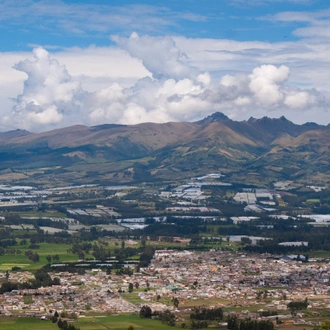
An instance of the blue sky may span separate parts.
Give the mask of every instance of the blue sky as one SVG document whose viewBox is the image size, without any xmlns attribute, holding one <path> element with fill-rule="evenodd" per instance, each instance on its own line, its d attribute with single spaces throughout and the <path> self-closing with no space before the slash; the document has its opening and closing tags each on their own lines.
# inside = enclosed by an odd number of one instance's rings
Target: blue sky
<svg viewBox="0 0 330 330">
<path fill-rule="evenodd" d="M 163 122 L 200 119 L 216 111 L 221 111 L 235 120 L 266 116 L 273 117 L 285 116 L 295 122 L 315 121 L 321 124 L 328 124 L 330 120 L 328 109 L 330 85 L 328 81 L 330 65 L 328 45 L 330 37 L 330 6 L 326 0 L 213 0 L 197 1 L 193 0 L 141 1 L 70 1 L 0 0 L 0 73 L 0 130 L 22 128 L 38 131 L 76 124 L 95 125 L 105 123 L 118 123 L 133 124 L 145 121 Z"/>
<path fill-rule="evenodd" d="M 200 38 L 231 39 L 239 41 L 268 41 L 297 40 L 297 36 L 292 33 L 295 29 L 306 25 L 306 23 L 294 21 L 284 23 L 273 18 L 278 13 L 291 11 L 296 12 L 313 12 L 326 8 L 327 1 L 315 0 L 286 1 L 240 0 L 211 0 L 199 1 L 193 0 L 139 1 L 25 1 L 15 2 L 6 0 L 0 1 L 1 9 L 1 27 L 0 34 L 2 51 L 28 50 L 31 44 L 47 45 L 64 47 L 77 46 L 85 47 L 91 44 L 102 45 L 109 45 L 108 34 L 117 34 L 129 36 L 133 30 L 139 33 L 153 35 L 183 35 L 190 38 Z M 108 5 L 115 2 L 117 5 Z"/>
</svg>

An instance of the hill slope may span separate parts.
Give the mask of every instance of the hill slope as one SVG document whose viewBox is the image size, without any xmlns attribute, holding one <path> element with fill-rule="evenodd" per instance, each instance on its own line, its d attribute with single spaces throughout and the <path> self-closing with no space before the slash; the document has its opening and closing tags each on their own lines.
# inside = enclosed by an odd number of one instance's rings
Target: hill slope
<svg viewBox="0 0 330 330">
<path fill-rule="evenodd" d="M 163 124 L 147 123 L 136 125 L 104 125 L 91 127 L 76 126 L 35 134 L 20 130 L 0 133 L 0 181 L 5 182 L 14 181 L 45 184 L 88 182 L 123 182 L 165 180 L 175 180 L 214 171 L 223 171 L 237 180 L 257 180 L 265 182 L 277 179 L 299 179 L 307 182 L 330 181 L 330 126 L 322 126 L 312 123 L 297 125 L 282 117 L 278 119 L 263 118 L 259 119 L 251 118 L 247 121 L 237 122 L 220 113 L 216 113 L 200 121 L 192 123 L 167 123 Z"/>
</svg>

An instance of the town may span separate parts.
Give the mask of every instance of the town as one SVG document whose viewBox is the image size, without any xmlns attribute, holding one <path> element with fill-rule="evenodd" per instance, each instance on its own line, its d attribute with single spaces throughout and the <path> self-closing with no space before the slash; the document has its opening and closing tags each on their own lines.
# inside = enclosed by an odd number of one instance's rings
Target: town
<svg viewBox="0 0 330 330">
<path fill-rule="evenodd" d="M 94 184 L 62 187 L 0 186 L 0 224 L 1 228 L 0 265 L 0 318 L 32 318 L 36 320 L 51 320 L 56 312 L 61 318 L 84 329 L 84 322 L 95 315 L 138 315 L 146 305 L 156 315 L 170 311 L 178 327 L 196 327 L 190 316 L 198 308 L 221 309 L 223 317 L 208 321 L 210 327 L 230 327 L 230 319 L 236 317 L 240 320 L 270 321 L 275 326 L 282 328 L 291 325 L 317 327 L 330 317 L 329 267 L 328 228 L 330 217 L 325 211 L 328 207 L 328 187 L 302 185 L 292 181 L 276 182 L 270 187 L 249 186 L 235 182 L 229 182 L 221 173 L 211 173 L 179 183 L 102 186 Z M 50 277 L 48 283 L 36 280 L 39 269 Z"/>
<path fill-rule="evenodd" d="M 157 250 L 149 266 L 129 275 L 114 275 L 100 269 L 92 269 L 83 275 L 66 272 L 59 272 L 52 275 L 60 278 L 60 285 L 30 289 L 15 290 L 1 295 L 0 315 L 45 318 L 50 319 L 55 311 L 68 315 L 73 319 L 84 317 L 92 312 L 109 314 L 126 313 L 138 313 L 142 305 L 147 305 L 154 311 L 171 310 L 182 323 L 190 321 L 181 315 L 188 315 L 194 306 L 222 307 L 226 315 L 236 315 L 258 320 L 265 319 L 276 320 L 278 324 L 288 323 L 313 326 L 321 325 L 320 316 L 327 316 L 330 303 L 329 281 L 330 273 L 328 262 L 316 258 L 307 263 L 278 256 L 236 253 L 225 251 L 212 251 L 199 253 L 189 251 Z M 8 280 L 22 283 L 33 278 L 31 272 L 9 272 Z M 290 309 L 290 302 L 308 300 L 308 306 L 302 310 Z M 173 305 L 174 298 L 178 301 L 177 306 Z"/>
</svg>

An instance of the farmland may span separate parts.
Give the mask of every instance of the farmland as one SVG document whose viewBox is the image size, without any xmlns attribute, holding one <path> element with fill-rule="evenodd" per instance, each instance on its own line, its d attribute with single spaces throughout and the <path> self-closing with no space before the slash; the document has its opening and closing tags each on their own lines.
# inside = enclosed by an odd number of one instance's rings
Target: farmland
<svg viewBox="0 0 330 330">
<path fill-rule="evenodd" d="M 73 323 L 83 330 L 102 330 L 106 329 L 117 330 L 127 330 L 129 326 L 142 330 L 146 329 L 155 330 L 163 330 L 172 329 L 172 327 L 161 324 L 160 321 L 143 319 L 136 315 L 119 315 L 115 316 L 92 316 L 80 319 Z M 33 318 L 6 318 L 1 320 L 1 330 L 24 330 L 28 329 L 41 330 L 58 330 L 58 326 L 52 323 L 48 320 L 44 321 Z"/>
</svg>

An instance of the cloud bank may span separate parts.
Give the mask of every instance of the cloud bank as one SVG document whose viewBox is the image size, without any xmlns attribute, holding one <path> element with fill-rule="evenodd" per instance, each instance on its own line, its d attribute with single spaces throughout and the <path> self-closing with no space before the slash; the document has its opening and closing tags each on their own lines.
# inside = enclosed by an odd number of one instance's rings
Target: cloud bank
<svg viewBox="0 0 330 330">
<path fill-rule="evenodd" d="M 281 110 L 283 115 L 287 111 L 301 112 L 314 109 L 327 108 L 327 101 L 324 95 L 315 89 L 298 87 L 290 83 L 290 68 L 286 65 L 261 64 L 249 72 L 234 74 L 227 74 L 217 77 L 197 67 L 187 53 L 181 49 L 178 42 L 170 36 L 161 37 L 141 36 L 134 33 L 128 38 L 113 36 L 111 38 L 121 50 L 142 63 L 147 74 L 129 87 L 125 86 L 118 81 L 110 84 L 104 88 L 92 92 L 85 90 L 79 80 L 72 77 L 64 65 L 54 58 L 44 48 L 34 48 L 32 59 L 26 59 L 17 63 L 13 68 L 27 75 L 22 93 L 15 98 L 12 110 L 1 119 L 1 126 L 39 131 L 76 124 L 95 125 L 107 123 L 134 124 L 145 122 L 192 121 L 198 120 L 216 111 L 222 111 L 232 118 L 239 118 L 245 113 L 253 114 L 258 109 L 262 109 L 262 113 Z M 219 66 L 219 70 L 225 69 Z"/>
</svg>

